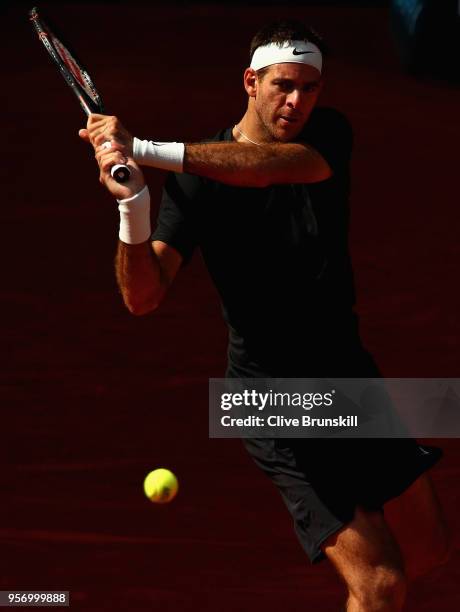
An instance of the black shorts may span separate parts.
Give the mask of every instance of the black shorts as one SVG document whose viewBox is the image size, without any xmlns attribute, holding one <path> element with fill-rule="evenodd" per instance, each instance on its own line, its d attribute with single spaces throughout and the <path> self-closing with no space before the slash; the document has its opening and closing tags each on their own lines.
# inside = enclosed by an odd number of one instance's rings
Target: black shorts
<svg viewBox="0 0 460 612">
<path fill-rule="evenodd" d="M 423 473 L 432 467 L 443 456 L 440 448 L 419 445 L 415 440 L 408 438 L 360 438 L 338 439 L 323 438 L 291 439 L 265 439 L 243 439 L 243 443 L 256 463 L 272 480 L 280 492 L 294 520 L 294 526 L 301 543 L 313 564 L 325 558 L 320 546 L 327 538 L 352 520 L 358 505 L 369 510 L 382 511 L 385 503 L 403 492 Z M 371 355 L 356 342 L 356 347 L 346 358 L 340 357 L 333 363 L 330 355 L 339 354 L 333 351 L 322 360 L 314 353 L 314 363 L 299 363 L 300 376 L 320 377 L 324 371 L 331 377 L 381 377 L 380 372 Z M 268 377 L 266 372 L 248 369 L 245 363 L 240 367 L 230 364 L 225 375 L 230 378 Z M 273 372 L 269 376 L 284 376 L 282 372 Z"/>
<path fill-rule="evenodd" d="M 423 473 L 434 465 L 443 455 L 439 448 L 420 445 L 413 439 L 243 439 L 243 443 L 256 463 L 271 479 L 277 487 L 293 518 L 295 529 L 301 543 L 311 562 L 315 563 L 325 558 L 320 546 L 326 539 L 353 519 L 357 505 L 369 510 L 382 511 L 385 503 L 403 492 Z"/>
</svg>

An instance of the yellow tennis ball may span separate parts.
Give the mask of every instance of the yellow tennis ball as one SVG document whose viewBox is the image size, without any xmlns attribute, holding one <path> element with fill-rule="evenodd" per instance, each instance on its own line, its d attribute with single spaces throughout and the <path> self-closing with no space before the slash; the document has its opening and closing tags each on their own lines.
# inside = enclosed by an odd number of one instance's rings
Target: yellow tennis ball
<svg viewBox="0 0 460 612">
<path fill-rule="evenodd" d="M 164 468 L 160 468 L 150 472 L 146 477 L 144 481 L 144 491 L 146 495 L 152 502 L 159 503 L 168 503 L 176 496 L 178 489 L 178 481 L 175 475 L 169 470 Z"/>
</svg>

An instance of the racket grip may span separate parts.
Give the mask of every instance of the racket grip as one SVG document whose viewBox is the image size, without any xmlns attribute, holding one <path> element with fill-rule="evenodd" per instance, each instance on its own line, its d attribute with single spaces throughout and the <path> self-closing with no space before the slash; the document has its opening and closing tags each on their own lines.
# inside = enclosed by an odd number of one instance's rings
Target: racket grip
<svg viewBox="0 0 460 612">
<path fill-rule="evenodd" d="M 114 180 L 119 183 L 125 183 L 129 181 L 131 174 L 129 168 L 125 165 L 119 164 L 115 164 L 111 169 L 111 175 Z"/>
<path fill-rule="evenodd" d="M 111 169 L 111 175 L 114 180 L 119 183 L 125 183 L 129 181 L 131 174 L 130 170 L 126 165 L 122 164 L 115 164 Z M 106 141 L 103 145 L 103 147 L 110 149 L 111 145 L 110 141 Z"/>
</svg>

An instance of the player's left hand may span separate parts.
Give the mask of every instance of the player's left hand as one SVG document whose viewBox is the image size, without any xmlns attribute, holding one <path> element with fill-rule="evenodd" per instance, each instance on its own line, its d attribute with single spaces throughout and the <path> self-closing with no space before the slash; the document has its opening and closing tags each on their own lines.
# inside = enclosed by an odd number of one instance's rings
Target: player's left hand
<svg viewBox="0 0 460 612">
<path fill-rule="evenodd" d="M 133 137 L 127 129 L 122 124 L 117 117 L 97 114 L 91 114 L 88 118 L 86 129 L 80 129 L 79 136 L 85 141 L 92 144 L 95 150 L 98 146 L 102 145 L 106 142 L 110 142 L 112 149 L 117 150 L 127 157 L 132 157 L 133 149 Z"/>
</svg>

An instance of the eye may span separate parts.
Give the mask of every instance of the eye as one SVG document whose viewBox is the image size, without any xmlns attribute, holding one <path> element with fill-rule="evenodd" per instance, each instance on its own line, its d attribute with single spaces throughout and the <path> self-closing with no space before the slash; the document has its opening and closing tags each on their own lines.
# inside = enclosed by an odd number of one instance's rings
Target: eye
<svg viewBox="0 0 460 612">
<path fill-rule="evenodd" d="M 276 83 L 276 84 L 279 90 L 284 93 L 288 93 L 292 91 L 293 87 L 292 83 L 288 81 L 280 81 Z"/>
<path fill-rule="evenodd" d="M 311 83 L 313 84 L 309 84 L 304 87 L 304 91 L 307 93 L 312 93 L 318 90 L 318 84 L 316 83 Z"/>
</svg>

